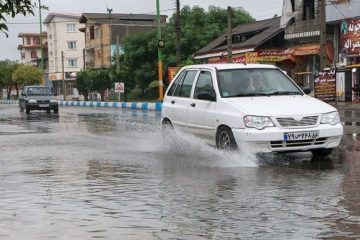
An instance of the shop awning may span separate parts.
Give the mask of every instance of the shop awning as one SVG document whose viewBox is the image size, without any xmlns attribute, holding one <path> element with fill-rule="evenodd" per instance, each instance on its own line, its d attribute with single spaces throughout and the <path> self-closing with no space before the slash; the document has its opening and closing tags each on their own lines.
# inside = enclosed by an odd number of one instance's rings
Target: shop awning
<svg viewBox="0 0 360 240">
<path fill-rule="evenodd" d="M 318 55 L 320 51 L 320 44 L 314 43 L 310 43 L 312 44 L 304 44 L 288 48 L 285 52 L 294 56 L 301 56 L 314 55 Z M 330 61 L 332 61 L 334 56 L 332 43 L 328 41 L 327 46 L 327 56 Z"/>
</svg>

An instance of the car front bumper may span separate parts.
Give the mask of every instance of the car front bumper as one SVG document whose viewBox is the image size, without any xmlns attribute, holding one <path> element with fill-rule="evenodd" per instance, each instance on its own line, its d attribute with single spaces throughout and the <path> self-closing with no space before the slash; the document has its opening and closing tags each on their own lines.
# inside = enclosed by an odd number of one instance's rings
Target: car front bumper
<svg viewBox="0 0 360 240">
<path fill-rule="evenodd" d="M 306 151 L 321 148 L 334 148 L 339 146 L 343 132 L 343 126 L 339 123 L 335 125 L 321 124 L 313 128 L 306 128 L 288 129 L 275 127 L 271 127 L 259 130 L 253 128 L 237 129 L 232 129 L 236 141 L 239 147 L 243 145 L 252 150 L 258 152 L 273 152 L 296 151 Z M 317 139 L 285 141 L 284 136 L 285 133 L 302 132 L 307 132 L 310 131 L 319 131 L 319 135 Z"/>
<path fill-rule="evenodd" d="M 51 110 L 58 109 L 58 104 L 56 101 L 55 103 L 51 102 L 49 103 L 27 103 L 26 105 L 26 109 L 33 110 Z"/>
</svg>

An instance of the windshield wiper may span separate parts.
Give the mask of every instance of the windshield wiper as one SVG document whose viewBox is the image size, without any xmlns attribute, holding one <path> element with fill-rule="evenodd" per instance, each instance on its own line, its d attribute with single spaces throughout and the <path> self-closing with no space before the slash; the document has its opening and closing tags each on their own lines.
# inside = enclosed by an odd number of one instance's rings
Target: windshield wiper
<svg viewBox="0 0 360 240">
<path fill-rule="evenodd" d="M 302 93 L 294 91 L 274 91 L 276 92 L 267 93 L 267 95 L 303 95 Z"/>
<path fill-rule="evenodd" d="M 243 94 L 238 94 L 232 97 L 244 97 L 259 96 L 270 96 L 266 93 L 241 93 Z"/>
</svg>

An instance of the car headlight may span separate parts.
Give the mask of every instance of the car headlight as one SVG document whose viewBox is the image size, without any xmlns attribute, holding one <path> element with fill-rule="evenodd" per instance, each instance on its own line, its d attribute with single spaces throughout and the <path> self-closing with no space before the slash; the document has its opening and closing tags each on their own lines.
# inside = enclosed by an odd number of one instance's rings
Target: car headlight
<svg viewBox="0 0 360 240">
<path fill-rule="evenodd" d="M 51 103 L 57 103 L 59 101 L 55 100 L 50 100 Z"/>
<path fill-rule="evenodd" d="M 28 103 L 37 103 L 37 100 L 28 100 Z"/>
<path fill-rule="evenodd" d="M 321 122 L 321 124 L 328 124 L 335 125 L 340 122 L 340 117 L 338 112 L 336 111 L 334 112 L 332 112 L 323 114 Z"/>
<path fill-rule="evenodd" d="M 261 130 L 267 127 L 273 127 L 275 126 L 271 119 L 269 117 L 257 116 L 245 116 L 244 119 L 245 126 L 251 128 L 255 128 L 259 130 Z"/>
</svg>

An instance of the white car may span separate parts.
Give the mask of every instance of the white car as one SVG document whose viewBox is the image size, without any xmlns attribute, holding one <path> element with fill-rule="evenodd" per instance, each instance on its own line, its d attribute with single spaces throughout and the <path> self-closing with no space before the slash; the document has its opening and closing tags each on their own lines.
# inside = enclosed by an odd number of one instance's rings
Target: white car
<svg viewBox="0 0 360 240">
<path fill-rule="evenodd" d="M 272 65 L 252 64 L 206 64 L 183 67 L 178 73 L 166 91 L 162 107 L 162 116 L 161 121 L 164 129 L 172 129 L 175 133 L 179 128 L 203 138 L 209 143 L 220 149 L 236 150 L 243 143 L 249 144 L 258 152 L 310 151 L 317 156 L 325 156 L 330 154 L 334 148 L 339 146 L 343 132 L 343 128 L 341 124 L 339 115 L 336 109 L 328 104 L 307 95 L 311 92 L 309 89 L 303 90 L 280 69 Z"/>
</svg>

